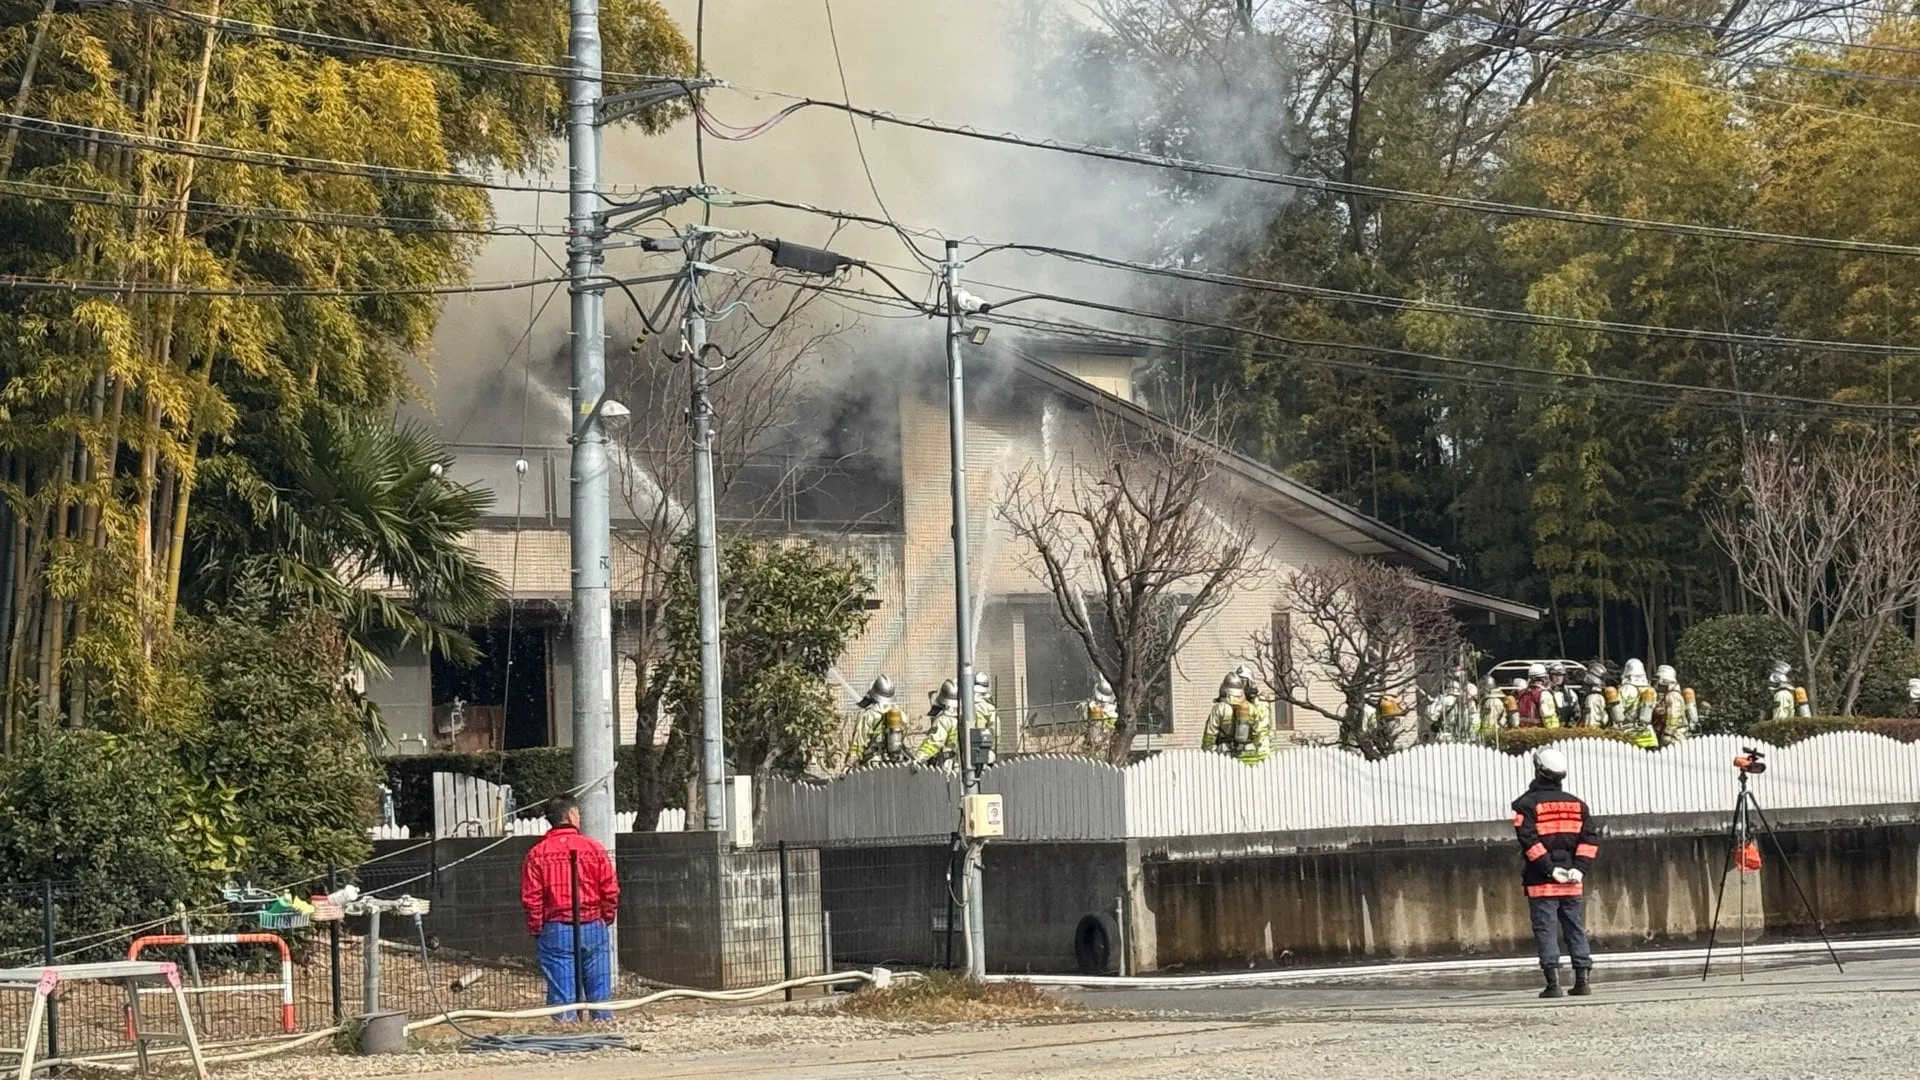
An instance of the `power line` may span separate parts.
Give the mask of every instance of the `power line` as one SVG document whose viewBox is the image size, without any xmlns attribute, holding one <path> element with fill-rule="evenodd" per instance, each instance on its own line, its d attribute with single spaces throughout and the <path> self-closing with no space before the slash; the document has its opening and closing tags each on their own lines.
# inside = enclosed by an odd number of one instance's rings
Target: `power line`
<svg viewBox="0 0 1920 1080">
<path fill-rule="evenodd" d="M 120 6 L 133 8 L 155 15 L 238 36 L 276 41 L 297 46 L 499 74 L 566 80 L 574 75 L 572 68 L 386 43 L 273 24 L 248 21 L 185 10 L 157 0 L 73 0 L 80 7 Z M 604 72 L 602 81 L 623 84 L 645 84 L 680 81 L 680 76 L 643 74 L 627 72 Z"/>
<path fill-rule="evenodd" d="M 211 160 L 312 173 L 345 176 L 401 183 L 416 183 L 493 191 L 563 193 L 569 189 L 552 185 L 485 180 L 460 174 L 294 155 L 132 133 L 101 127 L 0 112 L 0 119 L 24 130 L 77 140 L 93 140 L 136 149 Z M 644 194 L 661 189 L 614 185 L 601 187 L 601 196 Z"/>
<path fill-rule="evenodd" d="M 1240 180 L 1301 191 L 1352 194 L 1384 201 L 1436 206 L 1521 218 L 1549 220 L 1711 238 L 1873 254 L 1920 255 L 1920 246 L 1867 242 L 1611 215 L 1420 192 L 1289 174 L 1076 142 L 1034 138 L 1013 133 L 987 131 L 926 118 L 907 117 L 845 103 L 769 91 L 757 91 L 795 101 L 752 129 L 755 137 L 783 119 L 810 107 L 836 110 L 881 123 L 983 141 L 1201 175 Z M 705 105 L 696 105 L 696 112 L 707 114 Z"/>
<path fill-rule="evenodd" d="M 0 193 L 11 193 L 26 199 L 133 210 L 160 215 L 207 215 L 259 223 L 281 223 L 408 233 L 437 233 L 494 236 L 563 237 L 568 233 L 562 228 L 506 223 L 472 227 L 444 219 L 376 216 L 309 210 L 297 210 L 265 205 L 244 206 L 191 199 L 184 208 L 174 204 L 142 204 L 134 193 L 5 179 L 0 181 Z"/>
<path fill-rule="evenodd" d="M 1405 358 L 1481 372 L 1480 385 L 1512 389 L 1512 376 L 1559 379 L 1607 388 L 1609 395 L 1636 394 L 1651 403 L 1670 404 L 1674 394 L 1688 394 L 1718 400 L 1727 409 L 1758 405 L 1793 410 L 1804 416 L 1862 415 L 1882 419 L 1920 420 L 1920 407 L 1842 402 L 1810 397 L 1671 382 L 1589 372 L 1565 372 L 1500 362 L 1466 358 L 1373 344 L 1298 338 L 1233 324 L 1177 316 L 1057 294 L 1027 294 L 1030 299 L 1247 337 L 1296 348 L 1321 349 Z M 1082 335 L 1104 335 L 1113 340 L 1197 350 L 1208 343 L 1154 337 L 1124 331 L 1010 315 L 997 310 L 1012 301 L 989 305 L 977 317 L 1030 329 L 1070 331 Z M 1394 371 L 1432 381 L 1458 381 L 1458 375 L 1372 363 L 1342 362 L 1325 357 L 1294 355 L 1290 358 L 1307 365 L 1350 370 L 1364 374 Z M 795 282 L 795 287 L 828 291 L 847 298 L 899 308 L 908 305 L 893 297 L 830 286 Z M 1223 355 L 1234 355 L 1228 346 L 1207 346 Z"/>
<path fill-rule="evenodd" d="M 1671 339 L 1714 342 L 1764 347 L 1851 352 L 1879 356 L 1920 354 L 1920 349 L 1875 343 L 1777 336 L 1560 316 L 1365 293 L 1230 274 L 1162 266 L 1049 245 L 974 239 L 965 242 L 982 247 L 974 258 L 1004 250 L 1044 255 L 1132 273 L 1287 295 L 1296 295 L 1405 310 L 1424 310 L 1484 320 Z M 885 228 L 923 237 L 939 237 L 938 231 L 787 200 L 746 196 L 739 205 L 764 205 Z M 1015 286 L 996 286 L 1019 292 Z"/>
<path fill-rule="evenodd" d="M 564 275 L 518 280 L 482 282 L 459 285 L 399 285 L 359 288 L 290 286 L 237 286 L 165 285 L 102 281 L 68 280 L 6 274 L 0 276 L 0 289 L 120 296 L 176 296 L 242 298 L 332 297 L 346 298 L 420 295 L 445 296 L 508 292 L 570 282 L 571 278 Z"/>
</svg>

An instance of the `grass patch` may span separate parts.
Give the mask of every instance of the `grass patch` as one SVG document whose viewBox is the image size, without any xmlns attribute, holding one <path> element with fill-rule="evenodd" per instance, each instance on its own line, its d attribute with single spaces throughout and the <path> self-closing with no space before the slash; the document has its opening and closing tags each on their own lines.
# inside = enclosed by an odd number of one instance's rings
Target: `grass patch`
<svg viewBox="0 0 1920 1080">
<path fill-rule="evenodd" d="M 869 1019 L 944 1024 L 989 1021 L 1023 1021 L 1055 1019 L 1082 1011 L 1079 1006 L 1052 998 L 1031 984 L 1023 982 L 982 983 L 952 972 L 936 971 L 917 978 L 900 981 L 884 989 L 864 988 L 850 997 L 840 1008 L 846 1014 Z"/>
</svg>

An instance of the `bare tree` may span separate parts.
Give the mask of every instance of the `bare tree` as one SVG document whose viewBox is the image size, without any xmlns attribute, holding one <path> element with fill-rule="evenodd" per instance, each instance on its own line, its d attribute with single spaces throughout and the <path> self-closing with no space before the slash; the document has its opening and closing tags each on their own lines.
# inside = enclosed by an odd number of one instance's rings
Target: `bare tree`
<svg viewBox="0 0 1920 1080">
<path fill-rule="evenodd" d="M 1816 713 L 1831 690 L 1841 714 L 1852 712 L 1875 645 L 1898 614 L 1920 602 L 1920 505 L 1920 453 L 1906 439 L 1880 433 L 1849 437 L 1758 437 L 1744 449 L 1737 503 L 1709 519 L 1713 534 L 1735 567 L 1743 587 L 1797 639 L 1800 671 Z M 1860 626 L 1859 635 L 1837 675 L 1839 687 L 1822 689 L 1822 672 L 1830 667 L 1836 636 L 1831 632 L 1849 621 Z"/>
<path fill-rule="evenodd" d="M 1254 638 L 1255 658 L 1277 695 L 1294 707 L 1316 713 L 1339 724 L 1338 743 L 1376 760 L 1396 750 L 1410 712 L 1390 717 L 1370 709 L 1370 704 L 1386 696 L 1412 701 L 1419 678 L 1435 663 L 1453 659 L 1462 643 L 1461 628 L 1449 602 L 1411 571 L 1370 560 L 1344 559 L 1288 573 L 1286 587 L 1288 609 L 1280 631 L 1260 631 Z M 1308 689 L 1316 684 L 1330 686 L 1339 696 L 1339 705 L 1332 708 L 1312 698 Z"/>
<path fill-rule="evenodd" d="M 1220 479 L 1220 411 L 1213 407 L 1173 424 L 1140 414 L 1093 413 L 1084 456 L 1071 455 L 1061 469 L 1036 461 L 1015 474 L 996 513 L 1028 547 L 1030 571 L 1048 588 L 1063 623 L 1080 643 L 1091 666 L 1114 688 L 1118 718 L 1105 752 L 1115 765 L 1127 762 L 1133 740 L 1174 660 L 1207 618 L 1262 573 L 1262 554 L 1244 512 L 1238 511 Z"/>
</svg>

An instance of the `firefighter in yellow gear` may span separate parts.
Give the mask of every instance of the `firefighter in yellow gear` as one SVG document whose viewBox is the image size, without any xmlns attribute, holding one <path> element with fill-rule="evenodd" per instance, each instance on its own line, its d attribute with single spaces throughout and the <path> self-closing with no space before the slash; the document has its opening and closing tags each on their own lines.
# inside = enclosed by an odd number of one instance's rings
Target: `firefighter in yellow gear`
<svg viewBox="0 0 1920 1080">
<path fill-rule="evenodd" d="M 1492 739 L 1502 727 L 1506 726 L 1506 716 L 1505 697 L 1490 674 L 1481 678 L 1478 706 L 1478 733 L 1482 739 Z"/>
<path fill-rule="evenodd" d="M 1600 728 L 1608 726 L 1611 705 L 1619 699 L 1617 693 L 1609 694 L 1610 687 L 1606 683 L 1607 674 L 1605 666 L 1600 660 L 1593 660 L 1585 667 L 1583 680 L 1584 684 L 1581 692 L 1579 719 L 1580 727 Z"/>
<path fill-rule="evenodd" d="M 957 727 L 960 716 L 959 700 L 955 682 L 949 678 L 932 696 L 927 720 L 930 727 L 914 752 L 914 762 L 922 765 L 943 764 L 957 756 Z"/>
<path fill-rule="evenodd" d="M 916 764 L 944 765 L 959 762 L 958 730 L 961 719 L 960 701 L 955 680 L 946 680 L 932 698 L 928 719 L 930 728 L 913 755 Z M 976 772 L 994 764 L 997 714 L 992 702 L 990 681 L 984 673 L 975 672 L 973 682 L 974 700 L 973 721 L 970 737 L 973 765 Z"/>
<path fill-rule="evenodd" d="M 1624 666 L 1618 691 L 1620 703 L 1619 717 L 1611 726 L 1630 735 L 1635 745 L 1643 749 L 1657 749 L 1660 743 L 1653 724 L 1654 714 L 1659 696 L 1647 679 L 1644 663 L 1638 659 L 1629 659 Z"/>
<path fill-rule="evenodd" d="M 1668 746 L 1689 736 L 1697 723 L 1695 699 L 1692 689 L 1681 687 L 1674 666 L 1662 664 L 1656 669 L 1655 678 L 1656 702 L 1652 723 L 1659 746 Z"/>
<path fill-rule="evenodd" d="M 1089 749 L 1104 749 L 1110 744 L 1117 722 L 1117 701 L 1111 685 L 1105 677 L 1099 677 L 1091 695 L 1081 706 L 1083 739 Z"/>
<path fill-rule="evenodd" d="M 1770 718 L 1777 720 L 1811 716 L 1810 702 L 1806 689 L 1793 683 L 1791 668 L 1785 661 L 1775 661 L 1767 679 L 1772 692 Z"/>
<path fill-rule="evenodd" d="M 895 686 L 890 677 L 881 673 L 858 703 L 860 709 L 858 734 L 848 753 L 848 766 L 852 768 L 884 763 L 905 763 L 913 758 L 907 743 L 904 714 L 895 701 Z"/>
<path fill-rule="evenodd" d="M 1230 754 L 1249 765 L 1259 764 L 1271 756 L 1271 708 L 1259 695 L 1253 673 L 1243 665 L 1230 672 L 1223 680 L 1202 738 L 1202 749 Z"/>
</svg>

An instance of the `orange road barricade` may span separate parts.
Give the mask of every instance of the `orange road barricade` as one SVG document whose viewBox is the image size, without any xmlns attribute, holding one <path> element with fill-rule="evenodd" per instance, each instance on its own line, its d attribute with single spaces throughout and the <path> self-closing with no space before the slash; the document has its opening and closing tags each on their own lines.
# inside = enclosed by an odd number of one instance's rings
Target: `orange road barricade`
<svg viewBox="0 0 1920 1080">
<path fill-rule="evenodd" d="M 284 939 L 273 933 L 241 933 L 237 934 L 153 935 L 136 938 L 129 947 L 128 961 L 136 960 L 145 948 L 170 946 L 271 945 L 279 951 L 281 963 L 281 978 L 278 984 L 263 983 L 182 988 L 187 993 L 231 993 L 279 991 L 281 996 L 281 1025 L 284 1032 L 291 1034 L 297 1031 L 294 998 L 291 953 Z"/>
</svg>

